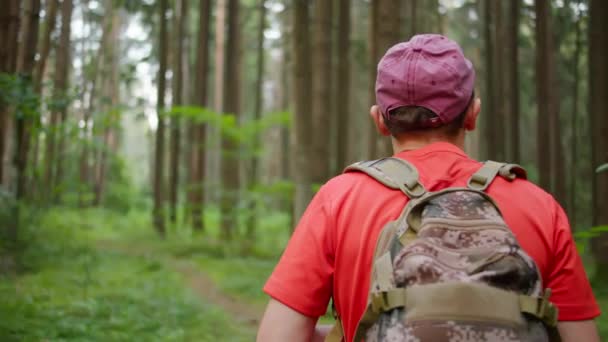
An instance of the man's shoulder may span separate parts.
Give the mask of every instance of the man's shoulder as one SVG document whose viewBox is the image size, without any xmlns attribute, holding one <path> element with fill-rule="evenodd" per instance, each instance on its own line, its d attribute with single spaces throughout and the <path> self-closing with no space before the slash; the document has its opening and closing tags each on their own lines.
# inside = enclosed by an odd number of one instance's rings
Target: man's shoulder
<svg viewBox="0 0 608 342">
<path fill-rule="evenodd" d="M 362 172 L 350 171 L 335 176 L 329 180 L 320 188 L 319 193 L 322 197 L 334 201 L 344 200 L 352 196 L 357 197 L 361 196 L 361 192 L 371 192 L 376 193 L 390 190 L 376 180 Z"/>
<path fill-rule="evenodd" d="M 351 171 L 342 173 L 333 177 L 329 180 L 323 185 L 322 190 L 327 192 L 338 193 L 349 191 L 353 188 L 363 183 L 368 183 L 366 182 L 374 183 L 373 179 L 362 172 L 353 172 Z"/>
</svg>

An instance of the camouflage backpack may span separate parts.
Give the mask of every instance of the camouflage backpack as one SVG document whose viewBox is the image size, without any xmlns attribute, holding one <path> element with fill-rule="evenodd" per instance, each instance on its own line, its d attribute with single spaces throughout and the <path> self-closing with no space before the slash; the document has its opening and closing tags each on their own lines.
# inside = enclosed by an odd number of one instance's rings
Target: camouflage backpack
<svg viewBox="0 0 608 342">
<path fill-rule="evenodd" d="M 359 162 L 348 167 L 344 172 L 363 172 L 390 188 L 400 190 L 410 199 L 398 219 L 387 224 L 380 233 L 375 250 L 367 308 L 358 325 L 354 340 L 370 342 L 380 341 L 443 342 L 502 341 L 508 342 L 533 341 L 559 341 L 557 330 L 557 308 L 549 301 L 550 289 L 543 290 L 541 276 L 535 263 L 521 247 L 503 219 L 495 202 L 484 192 L 497 175 L 509 180 L 526 177 L 525 169 L 513 164 L 505 164 L 488 161 L 470 178 L 467 187 L 449 188 L 436 192 L 427 192 L 419 180 L 417 169 L 406 161 L 394 157 L 373 161 Z M 340 321 L 336 315 L 337 323 L 326 341 L 337 341 L 343 337 Z"/>
</svg>

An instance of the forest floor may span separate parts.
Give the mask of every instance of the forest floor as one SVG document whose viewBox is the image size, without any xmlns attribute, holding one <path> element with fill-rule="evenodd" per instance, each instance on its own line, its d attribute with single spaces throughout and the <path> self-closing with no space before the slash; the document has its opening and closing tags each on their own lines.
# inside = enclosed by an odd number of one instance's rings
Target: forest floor
<svg viewBox="0 0 608 342">
<path fill-rule="evenodd" d="M 53 209 L 43 214 L 24 234 L 28 242 L 18 262 L 23 266 L 18 275 L 0 276 L 0 341 L 250 341 L 254 339 L 257 326 L 267 300 L 262 288 L 278 257 L 280 247 L 274 254 L 244 256 L 240 253 L 231 254 L 233 247 L 215 241 L 213 231 L 199 236 L 173 230 L 166 240 L 159 239 L 150 226 L 148 213 L 136 212 L 123 215 L 101 210 Z M 270 240 L 272 247 L 282 245 Z"/>
<path fill-rule="evenodd" d="M 103 240 L 96 243 L 97 248 L 101 251 L 110 251 L 126 255 L 132 257 L 151 257 L 156 259 L 166 267 L 182 276 L 184 281 L 193 293 L 198 296 L 201 301 L 209 303 L 220 308 L 232 317 L 241 326 L 245 327 L 249 330 L 255 330 L 259 324 L 264 308 L 258 305 L 253 305 L 246 303 L 240 298 L 234 295 L 229 294 L 220 289 L 207 273 L 193 262 L 189 260 L 180 259 L 173 256 L 164 254 L 153 247 L 142 244 L 134 245 L 113 240 Z"/>
</svg>

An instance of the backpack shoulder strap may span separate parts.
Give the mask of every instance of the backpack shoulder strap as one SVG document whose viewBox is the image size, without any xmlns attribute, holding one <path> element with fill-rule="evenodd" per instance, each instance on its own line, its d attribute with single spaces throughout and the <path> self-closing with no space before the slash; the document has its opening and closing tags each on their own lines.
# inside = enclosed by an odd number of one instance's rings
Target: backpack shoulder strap
<svg viewBox="0 0 608 342">
<path fill-rule="evenodd" d="M 400 190 L 410 198 L 416 198 L 425 194 L 426 190 L 423 185 L 419 182 L 419 174 L 416 168 L 410 163 L 402 159 L 390 157 L 376 160 L 357 162 L 347 167 L 343 172 L 362 172 L 368 175 L 384 185 L 392 189 Z"/>
<path fill-rule="evenodd" d="M 494 180 L 496 176 L 500 176 L 510 181 L 512 181 L 517 178 L 527 179 L 527 173 L 522 167 L 516 164 L 501 163 L 493 161 L 486 161 L 477 172 L 475 172 L 469 180 L 467 186 L 471 189 L 482 191 L 486 190 Z"/>
</svg>

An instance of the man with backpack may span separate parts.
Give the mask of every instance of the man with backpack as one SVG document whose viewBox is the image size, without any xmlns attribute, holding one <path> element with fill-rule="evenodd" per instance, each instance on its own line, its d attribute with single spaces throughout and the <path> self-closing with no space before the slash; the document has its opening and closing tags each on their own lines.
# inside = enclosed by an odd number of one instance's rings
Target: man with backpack
<svg viewBox="0 0 608 342">
<path fill-rule="evenodd" d="M 475 130 L 481 102 L 474 94 L 475 69 L 457 44 L 443 36 L 427 34 L 414 36 L 410 41 L 393 46 L 379 63 L 376 85 L 377 104 L 371 108 L 370 115 L 380 134 L 391 137 L 395 157 L 351 165 L 343 174 L 328 181 L 318 192 L 303 215 L 281 259 L 263 289 L 271 298 L 258 331 L 258 341 L 300 341 L 323 340 L 329 330 L 316 326 L 318 317 L 324 314 L 331 299 L 336 312 L 337 324 L 329 333 L 328 341 L 476 341 L 555 341 L 599 342 L 594 319 L 600 312 L 576 249 L 565 213 L 551 196 L 525 179 L 525 171 L 516 165 L 491 162 L 481 163 L 468 158 L 463 151 L 465 132 Z"/>
</svg>

